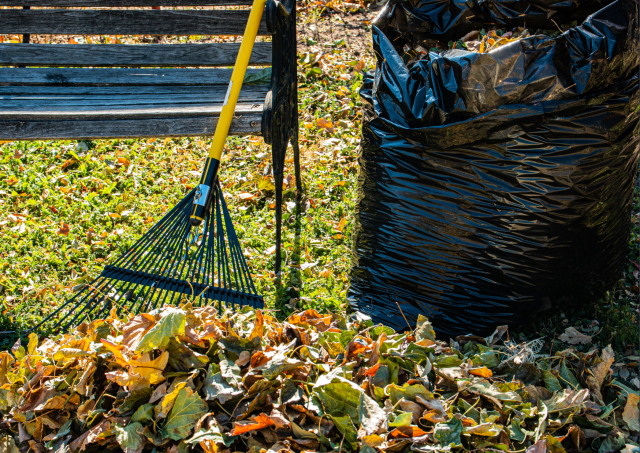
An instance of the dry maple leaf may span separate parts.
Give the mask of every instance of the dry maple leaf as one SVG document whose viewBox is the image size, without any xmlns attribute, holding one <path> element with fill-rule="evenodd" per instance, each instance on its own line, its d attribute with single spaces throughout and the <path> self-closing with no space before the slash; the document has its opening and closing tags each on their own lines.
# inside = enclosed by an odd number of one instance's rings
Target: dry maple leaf
<svg viewBox="0 0 640 453">
<path fill-rule="evenodd" d="M 592 342 L 592 337 L 584 334 L 579 331 L 573 327 L 568 327 L 563 334 L 558 337 L 560 341 L 562 341 L 566 343 L 575 345 L 580 344 L 588 344 Z"/>
</svg>

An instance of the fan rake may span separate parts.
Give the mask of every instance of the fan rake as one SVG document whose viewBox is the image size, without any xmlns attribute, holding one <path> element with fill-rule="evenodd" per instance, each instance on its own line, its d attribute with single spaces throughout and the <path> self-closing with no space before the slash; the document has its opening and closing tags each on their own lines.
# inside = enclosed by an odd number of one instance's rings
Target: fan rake
<svg viewBox="0 0 640 453">
<path fill-rule="evenodd" d="M 190 302 L 194 306 L 217 304 L 220 311 L 226 308 L 248 305 L 259 309 L 264 306 L 262 297 L 257 294 L 218 181 L 218 172 L 222 155 L 265 6 L 266 0 L 254 0 L 215 132 L 199 185 L 142 237 L 115 263 L 106 267 L 98 277 L 29 331 L 43 328 L 55 331 L 66 330 L 75 325 L 103 317 L 113 309 L 122 312 L 137 313 L 149 311 L 167 304 L 174 305 Z"/>
<path fill-rule="evenodd" d="M 113 264 L 106 266 L 100 275 L 52 313 L 32 330 L 48 325 L 53 331 L 66 330 L 82 322 L 105 317 L 112 309 L 116 309 L 118 314 L 125 312 L 135 314 L 149 311 L 167 304 L 174 305 L 190 302 L 194 307 L 216 304 L 221 313 L 224 309 L 248 305 L 255 308 L 263 308 L 263 298 L 257 293 L 219 185 L 215 185 L 212 204 L 200 228 L 189 224 L 196 188 L 158 222 Z"/>
</svg>

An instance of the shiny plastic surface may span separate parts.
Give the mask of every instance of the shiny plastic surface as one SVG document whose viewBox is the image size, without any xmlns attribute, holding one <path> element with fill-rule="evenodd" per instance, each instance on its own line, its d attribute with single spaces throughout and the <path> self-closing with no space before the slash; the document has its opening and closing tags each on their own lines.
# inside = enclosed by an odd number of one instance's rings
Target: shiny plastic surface
<svg viewBox="0 0 640 453">
<path fill-rule="evenodd" d="M 497 325 L 516 323 L 541 309 L 591 303 L 619 278 L 627 251 L 632 194 L 638 161 L 638 17 L 636 0 L 618 0 L 609 4 L 577 26 L 554 39 L 535 35 L 485 54 L 456 50 L 441 55 L 434 53 L 407 68 L 388 36 L 374 26 L 374 46 L 378 62 L 375 75 L 369 74 L 361 90 L 364 112 L 358 207 L 349 299 L 353 308 L 399 330 L 408 327 L 397 305 L 413 327 L 419 313 L 431 317 L 436 329 L 445 334 L 487 333 Z M 421 10 L 456 5 L 457 1 L 424 0 L 415 7 Z M 438 26 L 444 30 L 452 19 L 444 14 Z M 526 2 L 491 2 L 497 6 Z M 545 8 L 543 0 L 528 5 Z"/>
</svg>

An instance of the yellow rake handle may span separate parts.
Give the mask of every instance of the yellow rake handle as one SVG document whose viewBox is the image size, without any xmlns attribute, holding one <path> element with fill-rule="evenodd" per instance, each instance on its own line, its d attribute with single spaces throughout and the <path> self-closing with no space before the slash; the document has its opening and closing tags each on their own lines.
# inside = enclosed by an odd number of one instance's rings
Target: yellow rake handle
<svg viewBox="0 0 640 453">
<path fill-rule="evenodd" d="M 210 158 L 220 160 L 228 134 L 244 79 L 258 31 L 263 13 L 266 4 L 266 0 L 254 0 L 233 71 L 223 106 L 215 132 L 209 155 Z"/>
<path fill-rule="evenodd" d="M 200 184 L 196 190 L 193 209 L 190 219 L 191 225 L 198 226 L 202 223 L 211 200 L 212 194 L 220 163 L 221 158 L 229 131 L 252 52 L 267 0 L 254 0 L 235 64 L 215 131 L 213 140 L 201 179 Z"/>
</svg>

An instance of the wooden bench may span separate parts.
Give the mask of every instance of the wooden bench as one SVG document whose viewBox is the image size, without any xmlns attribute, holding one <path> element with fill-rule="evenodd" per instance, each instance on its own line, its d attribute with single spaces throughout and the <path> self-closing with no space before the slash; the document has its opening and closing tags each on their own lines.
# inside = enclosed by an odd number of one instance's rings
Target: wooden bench
<svg viewBox="0 0 640 453">
<path fill-rule="evenodd" d="M 43 140 L 202 136 L 213 135 L 240 43 L 141 44 L 30 44 L 30 35 L 171 35 L 176 36 L 243 35 L 249 9 L 223 9 L 219 7 L 251 5 L 252 0 L 0 0 L 0 5 L 12 8 L 0 10 L 0 34 L 22 35 L 22 43 L 0 43 L 0 140 Z M 252 66 L 272 67 L 270 85 L 243 85 L 230 135 L 262 135 L 266 143 L 272 145 L 273 167 L 276 190 L 276 273 L 280 267 L 282 185 L 285 154 L 289 141 L 293 146 L 297 188 L 301 190 L 298 141 L 296 27 L 295 0 L 268 0 L 259 34 L 272 37 L 272 42 L 256 42 L 250 62 Z M 261 69 L 249 69 L 249 75 Z M 169 9 L 149 9 L 158 6 Z"/>
</svg>

